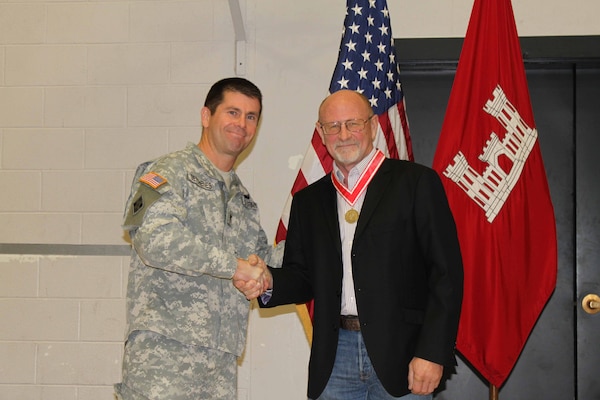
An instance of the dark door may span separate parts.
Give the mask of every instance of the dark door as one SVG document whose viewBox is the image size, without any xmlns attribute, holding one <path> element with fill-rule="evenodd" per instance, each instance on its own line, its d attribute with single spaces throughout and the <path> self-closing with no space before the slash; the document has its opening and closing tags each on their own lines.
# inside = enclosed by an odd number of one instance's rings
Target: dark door
<svg viewBox="0 0 600 400">
<path fill-rule="evenodd" d="M 587 314 L 582 307 L 583 297 L 588 294 L 600 294 L 600 191 L 598 187 L 600 180 L 600 67 L 587 64 L 582 68 L 571 62 L 533 63 L 527 67 L 528 82 L 536 125 L 556 215 L 558 238 L 558 279 L 556 289 L 536 325 L 514 369 L 499 393 L 500 400 L 536 399 L 553 400 L 600 400 L 600 381 L 596 370 L 600 363 L 600 314 Z M 403 68 L 401 73 L 406 101 L 415 161 L 431 166 L 456 68 L 450 64 L 421 65 Z M 461 357 L 456 372 L 434 398 L 442 400 L 480 400 L 489 398 L 489 384 Z"/>
<path fill-rule="evenodd" d="M 600 191 L 599 187 L 600 177 L 600 102 L 599 98 L 600 84 L 600 68 L 577 69 L 575 98 L 576 106 L 576 151 L 575 155 L 576 181 L 575 192 L 576 206 L 576 257 L 575 264 L 576 294 L 577 360 L 576 365 L 579 400 L 592 399 L 600 399 L 600 376 L 598 370 L 600 363 L 600 315 L 599 311 L 600 293 Z M 597 304 L 590 304 L 591 300 Z"/>
</svg>

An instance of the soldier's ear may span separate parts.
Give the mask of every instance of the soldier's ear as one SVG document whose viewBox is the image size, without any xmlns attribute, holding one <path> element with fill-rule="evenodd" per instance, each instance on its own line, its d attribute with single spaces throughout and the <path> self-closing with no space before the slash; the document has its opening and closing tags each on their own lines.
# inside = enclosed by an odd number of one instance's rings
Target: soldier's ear
<svg viewBox="0 0 600 400">
<path fill-rule="evenodd" d="M 209 123 L 211 115 L 211 113 L 208 107 L 203 107 L 201 110 L 201 120 L 203 127 L 207 127 Z"/>
</svg>

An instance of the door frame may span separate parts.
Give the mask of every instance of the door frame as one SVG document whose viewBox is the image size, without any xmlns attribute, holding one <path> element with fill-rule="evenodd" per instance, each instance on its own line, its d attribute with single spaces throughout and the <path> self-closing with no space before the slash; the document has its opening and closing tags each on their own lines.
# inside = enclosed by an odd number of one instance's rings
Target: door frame
<svg viewBox="0 0 600 400">
<path fill-rule="evenodd" d="M 522 53 L 524 64 L 576 63 L 579 65 L 596 64 L 600 62 L 600 35 L 593 36 L 545 36 L 519 37 Z M 427 38 L 407 39 L 395 38 L 394 44 L 401 71 L 406 68 L 412 69 L 420 67 L 428 68 L 440 64 L 457 65 L 464 38 Z"/>
</svg>

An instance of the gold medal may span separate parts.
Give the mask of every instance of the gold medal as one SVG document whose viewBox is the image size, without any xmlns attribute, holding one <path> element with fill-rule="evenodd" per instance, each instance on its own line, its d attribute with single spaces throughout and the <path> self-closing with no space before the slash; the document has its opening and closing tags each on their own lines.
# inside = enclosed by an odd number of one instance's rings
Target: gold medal
<svg viewBox="0 0 600 400">
<path fill-rule="evenodd" d="M 359 216 L 359 215 L 358 211 L 354 209 L 349 209 L 345 214 L 345 220 L 349 223 L 354 223 L 358 220 Z"/>
</svg>

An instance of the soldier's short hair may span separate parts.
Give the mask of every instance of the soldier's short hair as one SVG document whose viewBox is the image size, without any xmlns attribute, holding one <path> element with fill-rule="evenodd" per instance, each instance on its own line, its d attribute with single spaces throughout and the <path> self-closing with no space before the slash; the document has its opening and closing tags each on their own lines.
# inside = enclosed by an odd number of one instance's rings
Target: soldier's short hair
<svg viewBox="0 0 600 400">
<path fill-rule="evenodd" d="M 210 89 L 205 100 L 204 106 L 208 108 L 212 115 L 216 110 L 216 109 L 223 101 L 224 93 L 228 91 L 237 92 L 251 98 L 259 99 L 260 111 L 262 111 L 262 93 L 258 87 L 247 79 L 236 77 L 231 77 L 220 80 L 214 84 Z"/>
</svg>

